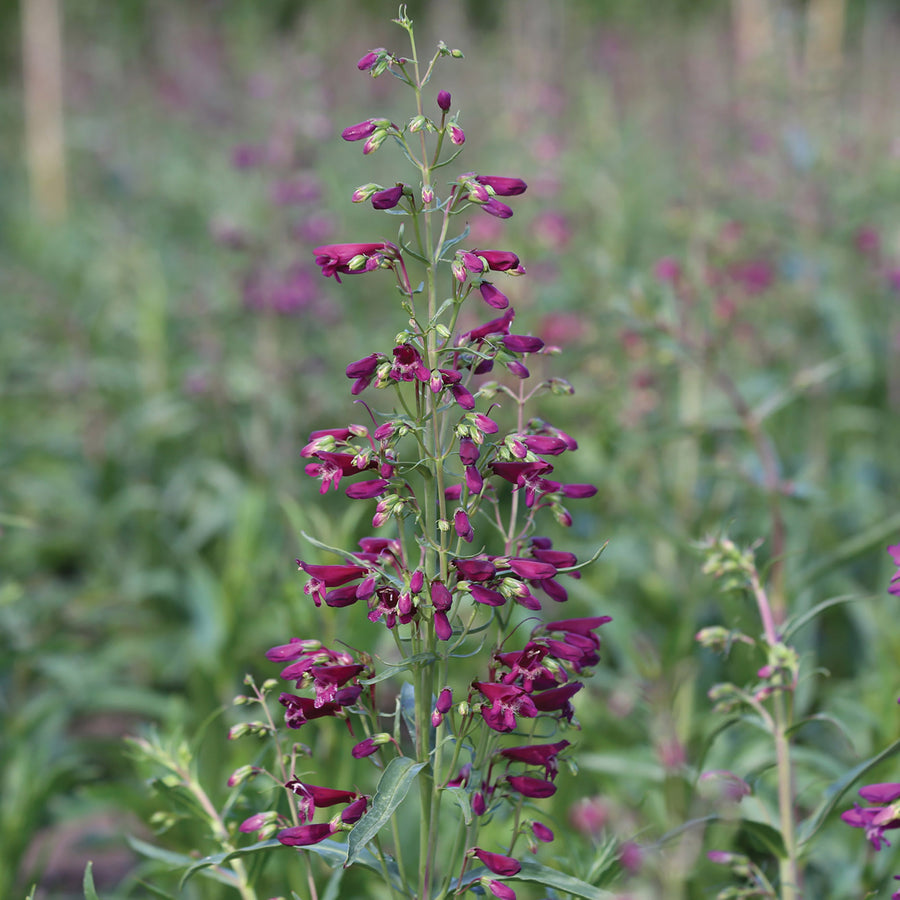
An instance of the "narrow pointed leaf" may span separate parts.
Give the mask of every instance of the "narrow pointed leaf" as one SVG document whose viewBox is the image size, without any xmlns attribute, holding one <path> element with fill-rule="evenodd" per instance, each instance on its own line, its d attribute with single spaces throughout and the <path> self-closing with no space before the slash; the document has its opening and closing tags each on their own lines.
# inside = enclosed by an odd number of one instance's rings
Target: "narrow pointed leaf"
<svg viewBox="0 0 900 900">
<path fill-rule="evenodd" d="M 900 738 L 878 754 L 863 762 L 829 786 L 824 793 L 824 799 L 817 809 L 805 820 L 801 823 L 799 831 L 799 838 L 801 846 L 809 841 L 821 827 L 844 795 L 866 772 L 873 768 L 884 760 L 900 751 Z"/>
<path fill-rule="evenodd" d="M 85 900 L 99 900 L 94 884 L 92 872 L 92 862 L 89 861 L 86 865 L 83 880 L 83 889 Z"/>
<path fill-rule="evenodd" d="M 349 833 L 347 855 L 345 866 L 349 866 L 359 861 L 362 852 L 368 843 L 390 819 L 394 812 L 403 800 L 418 773 L 427 764 L 404 757 L 400 757 L 392 760 L 385 770 L 380 780 L 370 808 Z"/>
<path fill-rule="evenodd" d="M 540 884 L 557 891 L 588 900 L 614 900 L 615 895 L 579 879 L 538 863 L 530 859 L 522 859 L 521 870 L 514 876 L 504 878 L 504 882 L 522 881 Z M 490 876 L 492 872 L 483 866 L 468 871 L 461 883 L 455 878 L 451 883 L 451 891 L 458 887 L 465 887 L 475 882 L 483 876 Z"/>
</svg>

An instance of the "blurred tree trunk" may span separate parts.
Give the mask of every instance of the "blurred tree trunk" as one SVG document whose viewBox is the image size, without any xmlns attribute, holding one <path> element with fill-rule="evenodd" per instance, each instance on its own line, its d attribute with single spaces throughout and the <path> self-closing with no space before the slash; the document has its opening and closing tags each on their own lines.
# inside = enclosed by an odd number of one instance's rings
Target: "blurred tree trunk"
<svg viewBox="0 0 900 900">
<path fill-rule="evenodd" d="M 775 46 L 773 25 L 769 0 L 732 0 L 732 17 L 736 60 L 740 73 L 746 73 L 759 67 L 760 63 L 771 57 Z"/>
<path fill-rule="evenodd" d="M 21 14 L 25 128 L 25 152 L 33 204 L 38 215 L 48 221 L 60 221 L 65 217 L 67 205 L 66 171 L 64 147 L 61 24 L 58 0 L 22 0 Z"/>
<path fill-rule="evenodd" d="M 846 7 L 846 0 L 810 0 L 807 16 L 806 43 L 804 57 L 804 70 L 808 79 L 815 81 L 828 80 L 837 76 L 840 70 L 843 59 L 843 47 Z"/>
</svg>

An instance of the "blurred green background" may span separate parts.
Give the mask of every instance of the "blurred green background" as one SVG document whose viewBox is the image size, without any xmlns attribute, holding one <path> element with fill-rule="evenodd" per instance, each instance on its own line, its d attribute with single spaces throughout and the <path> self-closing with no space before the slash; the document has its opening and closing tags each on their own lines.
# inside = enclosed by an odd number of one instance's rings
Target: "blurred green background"
<svg viewBox="0 0 900 900">
<path fill-rule="evenodd" d="M 393 226 L 349 202 L 356 184 L 401 180 L 405 168 L 390 146 L 366 159 L 339 131 L 371 115 L 408 116 L 408 100 L 392 79 L 360 75 L 354 62 L 371 47 L 401 47 L 394 3 L 116 1 L 0 3 L 0 604 L 0 896 L 76 897 L 88 858 L 103 896 L 150 896 L 136 879 L 154 875 L 121 841 L 124 831 L 149 839 L 154 800 L 146 792 L 121 739 L 148 726 L 194 738 L 213 711 L 227 708 L 247 672 L 274 675 L 262 652 L 292 635 L 329 637 L 338 627 L 311 608 L 295 568 L 304 529 L 330 545 L 351 546 L 368 530 L 368 509 L 320 496 L 297 455 L 311 430 L 361 420 L 343 371 L 349 361 L 389 347 L 403 315 L 371 279 L 323 280 L 311 259 L 317 243 L 391 239 Z M 893 2 L 739 0 L 409 3 L 423 53 L 442 38 L 467 60 L 439 68 L 433 87 L 450 89 L 467 135 L 465 168 L 524 177 L 530 187 L 509 223 L 472 219 L 473 242 L 516 250 L 530 273 L 510 288 L 519 326 L 564 349 L 541 365 L 575 385 L 575 396 L 541 401 L 540 414 L 579 439 L 566 479 L 599 484 L 595 500 L 573 507 L 575 524 L 553 540 L 585 558 L 608 539 L 606 554 L 571 590 L 570 615 L 609 613 L 605 663 L 580 709 L 581 777 L 562 776 L 552 806 L 573 870 L 591 861 L 598 837 L 569 823 L 573 806 L 590 797 L 614 836 L 651 842 L 695 813 L 694 766 L 752 771 L 761 761 L 758 739 L 746 734 L 706 747 L 715 726 L 704 691 L 726 671 L 752 677 L 750 656 L 723 661 L 694 647 L 693 634 L 707 623 L 754 629 L 752 609 L 705 578 L 693 543 L 719 528 L 758 550 L 792 612 L 845 593 L 862 599 L 833 608 L 797 636 L 806 665 L 829 673 L 803 683 L 797 703 L 811 714 L 825 709 L 843 722 L 849 738 L 823 723 L 799 735 L 809 805 L 824 784 L 895 737 L 900 639 L 884 547 L 900 535 L 900 309 L 900 13 Z M 892 870 L 888 851 L 873 861 L 839 826 L 825 832 L 810 868 L 814 896 L 856 897 Z M 198 751 L 209 791 L 225 796 L 225 779 L 248 751 L 224 742 L 229 712 L 207 724 Z M 718 878 L 695 848 L 677 860 L 685 896 L 702 896 Z M 182 896 L 225 897 L 221 885 L 193 880 Z M 727 828 L 708 837 L 714 848 L 743 838 Z M 648 863 L 647 884 L 667 883 Z"/>
</svg>

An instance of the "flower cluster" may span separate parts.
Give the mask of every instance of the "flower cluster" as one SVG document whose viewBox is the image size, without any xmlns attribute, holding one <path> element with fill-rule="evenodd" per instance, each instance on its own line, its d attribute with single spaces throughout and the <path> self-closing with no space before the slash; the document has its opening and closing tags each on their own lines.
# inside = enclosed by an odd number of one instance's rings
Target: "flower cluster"
<svg viewBox="0 0 900 900">
<path fill-rule="evenodd" d="M 900 828 L 900 783 L 889 782 L 869 784 L 859 789 L 858 794 L 870 805 L 863 807 L 858 804 L 841 814 L 842 821 L 854 828 L 863 828 L 866 837 L 876 852 L 891 844 L 884 832 Z M 888 591 L 891 595 L 900 596 L 900 544 L 887 547 L 893 562 L 899 569 L 892 577 Z M 892 900 L 900 900 L 900 890 L 892 893 Z M 894 876 L 899 881 L 900 876 Z"/>
<path fill-rule="evenodd" d="M 371 415 L 371 424 L 349 424 L 313 431 L 301 452 L 307 474 L 319 482 L 319 493 L 342 490 L 349 499 L 373 504 L 371 525 L 378 533 L 360 539 L 356 550 L 333 551 L 327 561 L 297 559 L 312 606 L 345 617 L 364 616 L 387 629 L 401 658 L 384 673 L 379 660 L 357 650 L 336 650 L 296 637 L 266 653 L 294 689 L 279 696 L 288 730 L 325 718 L 342 719 L 354 740 L 350 755 L 380 772 L 417 771 L 423 819 L 416 896 L 445 896 L 453 884 L 485 888 L 504 900 L 515 900 L 514 890 L 501 879 L 517 876 L 522 864 L 512 854 L 519 838 L 533 850 L 554 838 L 551 828 L 523 812 L 524 805 L 554 795 L 560 758 L 571 742 L 555 733 L 578 727 L 573 699 L 600 660 L 598 630 L 609 616 L 557 619 L 544 615 L 544 605 L 568 601 L 567 579 L 578 579 L 584 563 L 536 531 L 542 509 L 564 526 L 572 523 L 567 501 L 595 496 L 595 485 L 563 480 L 556 472 L 560 458 L 577 450 L 575 438 L 546 421 L 526 414 L 524 407 L 540 393 L 571 394 L 571 385 L 557 377 L 527 388 L 533 358 L 551 353 L 542 340 L 514 327 L 516 314 L 500 280 L 527 274 L 516 252 L 462 246 L 468 229 L 451 238 L 450 226 L 458 215 L 477 210 L 504 221 L 513 215 L 512 200 L 528 190 L 522 178 L 467 171 L 454 177 L 441 197 L 432 175 L 457 157 L 465 140 L 448 91 L 438 91 L 434 115 L 426 115 L 422 91 L 440 57 L 460 57 L 442 43 L 423 77 L 413 45 L 410 60 L 378 47 L 359 59 L 358 70 L 377 76 L 387 71 L 416 91 L 417 113 L 405 124 L 374 115 L 344 129 L 341 136 L 371 154 L 387 142 L 397 144 L 416 168 L 415 179 L 358 186 L 350 200 L 413 221 L 397 240 L 328 244 L 312 251 L 324 277 L 388 272 L 399 290 L 405 325 L 387 348 L 377 348 L 346 366 L 351 392 Z M 281 843 L 304 848 L 351 828 L 377 805 L 380 822 L 403 800 L 396 783 L 372 793 L 310 784 L 290 770 L 282 778 L 292 818 L 262 812 L 244 823 L 274 832 Z M 466 812 L 456 850 L 436 847 L 440 805 L 445 791 L 464 792 Z M 504 855 L 478 845 L 479 826 L 509 808 L 513 833 Z M 411 681 L 388 731 L 375 694 L 378 683 L 403 675 Z M 459 310 L 471 296 L 493 311 L 479 324 L 463 329 Z M 313 821 L 318 809 L 337 805 L 344 810 L 326 821 Z M 375 394 L 392 398 L 388 410 L 369 408 Z M 396 858 L 389 860 L 400 880 L 409 878 Z M 436 281 L 443 271 L 447 287 L 440 300 Z M 412 35 L 411 23 L 403 16 L 397 22 Z M 484 867 L 467 874 L 466 869 L 474 859 Z M 514 425 L 504 434 L 503 415 Z M 520 627 L 531 620 L 527 640 Z M 475 658 L 487 647 L 486 663 Z"/>
</svg>

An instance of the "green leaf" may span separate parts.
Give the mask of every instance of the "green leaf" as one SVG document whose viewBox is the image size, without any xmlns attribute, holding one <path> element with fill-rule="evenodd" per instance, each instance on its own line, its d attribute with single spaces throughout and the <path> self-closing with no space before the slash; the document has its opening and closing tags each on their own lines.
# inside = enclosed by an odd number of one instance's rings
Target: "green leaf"
<svg viewBox="0 0 900 900">
<path fill-rule="evenodd" d="M 801 823 L 799 831 L 799 842 L 801 846 L 810 841 L 850 787 L 868 771 L 889 757 L 900 751 L 900 738 L 878 754 L 861 763 L 829 786 L 824 793 L 824 799 L 812 814 Z"/>
<path fill-rule="evenodd" d="M 754 820 L 744 819 L 740 822 L 741 829 L 765 849 L 777 858 L 782 859 L 786 857 L 787 853 L 781 832 L 766 823 Z"/>
<path fill-rule="evenodd" d="M 90 860 L 86 866 L 83 881 L 83 890 L 86 900 L 99 900 L 99 898 L 95 888 L 92 872 L 92 863 Z"/>
<path fill-rule="evenodd" d="M 460 787 L 443 788 L 443 793 L 451 795 L 455 799 L 461 810 L 466 827 L 470 825 L 473 817 L 469 793 L 464 789 Z"/>
<path fill-rule="evenodd" d="M 430 651 L 426 651 L 421 653 L 413 655 L 399 664 L 386 666 L 380 669 L 379 673 L 375 676 L 369 679 L 359 679 L 359 683 L 365 685 L 374 684 L 385 680 L 404 671 L 421 667 L 427 664 L 431 664 L 438 661 L 439 657 L 434 653 Z"/>
<path fill-rule="evenodd" d="M 538 863 L 530 859 L 523 859 L 519 874 L 504 879 L 504 881 L 523 881 L 537 883 L 561 892 L 590 900 L 614 900 L 615 895 L 579 879 Z M 466 887 L 486 875 L 490 876 L 490 870 L 482 866 L 467 872 L 461 883 L 455 878 L 451 883 L 451 891 L 459 887 Z"/>
<path fill-rule="evenodd" d="M 308 846 L 302 849 L 319 855 L 331 868 L 342 868 L 347 860 L 347 845 L 328 839 L 317 844 Z M 355 864 L 368 868 L 383 877 L 384 871 L 381 861 L 368 850 L 363 850 L 358 856 Z M 396 863 L 393 859 L 387 859 L 385 863 L 392 885 L 399 891 L 403 892 L 403 885 L 399 870 Z"/>
<path fill-rule="evenodd" d="M 864 598 L 857 595 L 844 595 L 824 600 L 817 604 L 805 613 L 797 618 L 788 620 L 783 631 L 782 642 L 787 643 L 794 633 L 825 610 L 833 606 L 854 602 Z"/>
<path fill-rule="evenodd" d="M 338 897 L 341 883 L 345 870 L 343 867 L 338 867 L 333 870 L 332 875 L 328 881 L 325 892 L 322 896 L 322 900 L 338 900 Z"/>
<path fill-rule="evenodd" d="M 165 863 L 171 868 L 187 868 L 196 863 L 196 859 L 192 857 L 178 853 L 172 852 L 140 840 L 129 835 L 126 840 L 134 850 L 144 856 Z M 211 878 L 234 888 L 235 876 L 228 877 L 224 874 L 214 870 L 205 874 Z"/>
<path fill-rule="evenodd" d="M 198 872 L 209 875 L 213 873 L 201 872 L 210 867 L 220 867 L 230 860 L 243 857 L 263 851 L 284 847 L 278 840 L 273 838 L 245 847 L 208 856 L 193 862 L 181 878 L 180 889 L 182 889 L 189 878 Z"/>
<path fill-rule="evenodd" d="M 406 795 L 416 776 L 427 763 L 420 762 L 404 757 L 398 757 L 391 761 L 382 775 L 370 808 L 349 833 L 346 866 L 350 866 L 359 860 L 361 852 L 389 820 Z"/>
</svg>

